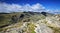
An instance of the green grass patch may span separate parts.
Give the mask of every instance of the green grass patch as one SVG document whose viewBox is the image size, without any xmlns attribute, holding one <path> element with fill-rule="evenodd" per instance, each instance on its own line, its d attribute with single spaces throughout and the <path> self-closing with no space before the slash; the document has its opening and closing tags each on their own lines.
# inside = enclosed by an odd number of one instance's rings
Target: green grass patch
<svg viewBox="0 0 60 33">
<path fill-rule="evenodd" d="M 37 33 L 33 30 L 35 30 L 34 26 L 35 28 L 35 25 L 31 23 L 29 23 L 28 28 L 29 32 L 32 33 Z"/>
</svg>

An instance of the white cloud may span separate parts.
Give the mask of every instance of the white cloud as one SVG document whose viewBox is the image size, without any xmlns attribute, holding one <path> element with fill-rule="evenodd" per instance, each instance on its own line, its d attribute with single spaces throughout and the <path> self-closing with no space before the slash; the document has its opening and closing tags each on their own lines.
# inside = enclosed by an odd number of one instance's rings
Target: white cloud
<svg viewBox="0 0 60 33">
<path fill-rule="evenodd" d="M 52 13 L 55 14 L 60 14 L 60 10 L 57 9 L 53 10 L 49 10 L 49 8 L 46 12 Z"/>
<path fill-rule="evenodd" d="M 29 4 L 22 5 L 16 4 L 10 4 L 4 3 L 0 3 L 0 12 L 16 12 L 27 11 L 32 11 L 36 12 L 39 11 L 37 12 L 46 11 L 45 8 L 46 7 L 44 7 L 40 4 L 39 3 L 31 5 Z"/>
<path fill-rule="evenodd" d="M 36 9 L 44 9 L 44 7 L 40 4 L 38 3 L 31 6 L 33 7 L 31 8 Z"/>
</svg>

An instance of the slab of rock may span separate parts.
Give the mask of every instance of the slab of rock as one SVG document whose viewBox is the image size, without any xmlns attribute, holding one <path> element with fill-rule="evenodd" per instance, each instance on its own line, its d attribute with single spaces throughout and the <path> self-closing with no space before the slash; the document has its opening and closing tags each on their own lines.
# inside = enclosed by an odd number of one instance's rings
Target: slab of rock
<svg viewBox="0 0 60 33">
<path fill-rule="evenodd" d="M 58 19 L 54 17 L 48 17 L 46 18 L 47 24 L 47 25 L 52 27 L 56 27 L 60 28 L 60 21 L 56 20 Z"/>
<path fill-rule="evenodd" d="M 37 33 L 53 33 L 53 30 L 45 25 L 46 24 L 40 23 L 42 24 L 36 24 L 37 28 L 36 26 L 35 31 Z"/>
</svg>

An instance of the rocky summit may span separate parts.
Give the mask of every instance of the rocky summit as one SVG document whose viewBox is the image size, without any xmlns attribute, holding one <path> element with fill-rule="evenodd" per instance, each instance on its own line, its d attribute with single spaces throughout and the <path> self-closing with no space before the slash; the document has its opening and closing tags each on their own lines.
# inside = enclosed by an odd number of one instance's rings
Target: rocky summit
<svg viewBox="0 0 60 33">
<path fill-rule="evenodd" d="M 0 14 L 0 33 L 60 33 L 60 15 L 58 14 L 53 14 L 45 12 L 40 12 L 42 13 L 36 12 L 17 12 L 19 13 L 15 13 L 3 14 L 4 13 Z"/>
</svg>

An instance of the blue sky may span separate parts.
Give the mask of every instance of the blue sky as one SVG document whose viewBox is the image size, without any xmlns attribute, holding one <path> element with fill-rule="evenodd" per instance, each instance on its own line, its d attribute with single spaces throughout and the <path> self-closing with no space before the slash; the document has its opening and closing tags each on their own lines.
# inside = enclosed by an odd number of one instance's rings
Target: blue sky
<svg viewBox="0 0 60 33">
<path fill-rule="evenodd" d="M 60 10 L 60 0 L 0 0 L 0 5 L 2 5 L 1 3 L 6 3 L 6 6 L 2 6 L 3 8 L 1 9 L 0 10 L 2 10 L 4 8 L 5 9 L 5 8 L 9 8 L 10 7 L 11 8 L 11 6 L 10 6 L 11 3 L 12 5 L 16 5 L 16 7 L 14 6 L 14 8 L 18 7 L 19 6 L 19 7 L 22 6 L 22 7 L 26 7 L 27 8 L 27 7 L 32 7 L 32 8 L 35 7 L 35 9 L 38 9 L 39 7 L 44 8 L 45 7 L 45 9 L 48 9 L 48 10 L 56 10 L 57 9 L 57 10 Z M 6 7 L 8 3 L 9 7 Z M 29 8 L 29 11 L 31 8 Z M 26 6 L 27 3 L 28 5 Z M 17 3 L 18 5 L 16 5 Z M 33 5 L 33 7 L 31 5 Z M 2 7 L 0 6 L 0 8 Z M 41 5 L 43 5 L 41 6 Z M 14 10 L 16 10 L 14 9 Z M 19 5 L 20 5 L 20 6 Z M 36 5 L 36 6 L 35 6 Z M 4 7 L 5 7 L 5 8 Z M 21 9 L 22 9 L 22 8 Z M 10 9 L 9 9 L 10 10 Z"/>
<path fill-rule="evenodd" d="M 34 4 L 39 3 L 43 5 L 46 9 L 52 9 L 50 10 L 59 9 L 60 11 L 60 0 L 0 0 L 0 2 L 5 2 L 10 4 L 13 3 L 22 5 L 27 4 L 27 3 L 31 5 Z"/>
</svg>

